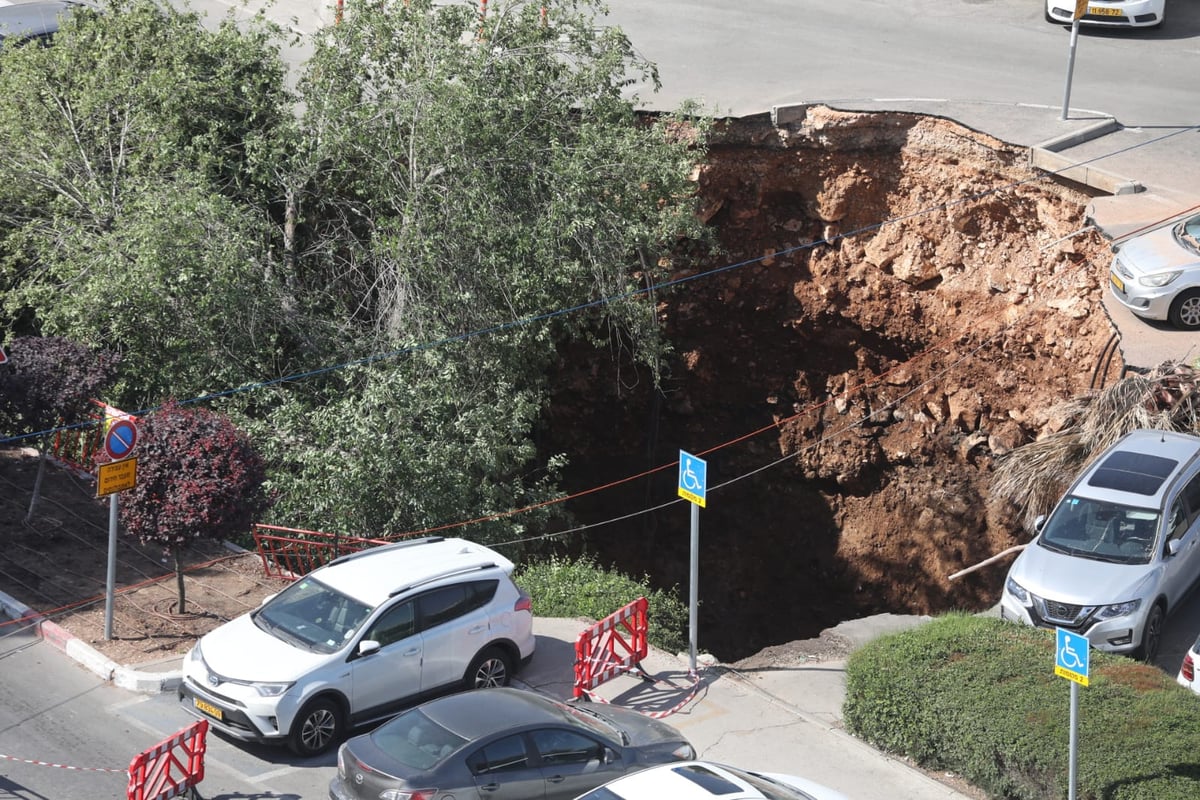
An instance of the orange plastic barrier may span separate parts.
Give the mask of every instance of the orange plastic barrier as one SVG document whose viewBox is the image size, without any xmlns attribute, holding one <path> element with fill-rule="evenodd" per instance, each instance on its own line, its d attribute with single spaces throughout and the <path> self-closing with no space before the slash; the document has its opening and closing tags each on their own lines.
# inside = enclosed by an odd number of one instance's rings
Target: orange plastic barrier
<svg viewBox="0 0 1200 800">
<path fill-rule="evenodd" d="M 252 535 L 267 576 L 291 580 L 306 574 L 340 556 L 382 544 L 388 544 L 389 540 L 357 537 L 269 525 L 255 524 L 252 528 Z"/>
<path fill-rule="evenodd" d="M 164 740 L 154 747 L 134 757 L 130 764 L 127 800 L 165 800 L 189 793 L 192 798 L 200 798 L 195 788 L 204 778 L 204 760 L 208 722 L 201 719 Z"/>
<path fill-rule="evenodd" d="M 648 599 L 642 596 L 579 634 L 576 643 L 574 698 L 580 698 L 602 683 L 619 675 L 634 671 L 641 671 L 640 663 L 648 654 Z"/>
</svg>

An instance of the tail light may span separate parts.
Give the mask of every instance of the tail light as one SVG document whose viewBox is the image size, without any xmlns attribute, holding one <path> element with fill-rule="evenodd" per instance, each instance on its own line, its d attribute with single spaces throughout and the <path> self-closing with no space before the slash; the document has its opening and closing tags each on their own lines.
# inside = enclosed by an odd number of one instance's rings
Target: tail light
<svg viewBox="0 0 1200 800">
<path fill-rule="evenodd" d="M 1194 680 L 1194 664 L 1192 656 L 1189 651 L 1185 656 L 1183 662 L 1182 661 L 1181 673 L 1186 680 L 1190 683 Z"/>
<path fill-rule="evenodd" d="M 514 606 L 514 612 L 528 611 L 528 612 L 532 613 L 532 603 L 530 595 L 522 590 Z"/>
</svg>

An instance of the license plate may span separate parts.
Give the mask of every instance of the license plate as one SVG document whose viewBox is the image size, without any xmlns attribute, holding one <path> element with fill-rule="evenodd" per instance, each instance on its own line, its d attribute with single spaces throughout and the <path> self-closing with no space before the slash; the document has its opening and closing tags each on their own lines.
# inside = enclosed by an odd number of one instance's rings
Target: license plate
<svg viewBox="0 0 1200 800">
<path fill-rule="evenodd" d="M 1125 292 L 1125 286 L 1123 281 L 1118 275 L 1114 273 L 1110 273 L 1110 279 L 1113 284 L 1116 288 L 1122 292 Z"/>
<path fill-rule="evenodd" d="M 1088 14 L 1102 16 L 1113 16 L 1118 17 L 1123 16 L 1123 12 L 1119 9 L 1106 7 L 1098 7 L 1088 6 Z"/>
<path fill-rule="evenodd" d="M 223 711 L 219 708 L 198 698 L 194 698 L 194 706 L 199 710 L 208 715 L 213 717 L 218 720 L 223 720 Z"/>
</svg>

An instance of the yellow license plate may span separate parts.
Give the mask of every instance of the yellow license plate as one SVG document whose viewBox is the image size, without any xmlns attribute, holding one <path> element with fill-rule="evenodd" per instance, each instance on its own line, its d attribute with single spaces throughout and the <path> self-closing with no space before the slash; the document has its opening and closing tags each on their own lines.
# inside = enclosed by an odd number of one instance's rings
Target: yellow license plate
<svg viewBox="0 0 1200 800">
<path fill-rule="evenodd" d="M 1114 286 L 1122 292 L 1126 291 L 1125 290 L 1125 286 L 1123 280 L 1119 276 L 1114 273 L 1110 273 L 1110 279 Z"/>
<path fill-rule="evenodd" d="M 1088 6 L 1088 14 L 1103 16 L 1114 16 L 1118 17 L 1123 16 L 1123 12 L 1119 9 L 1106 7 L 1096 7 Z"/>
<path fill-rule="evenodd" d="M 219 708 L 198 698 L 194 698 L 194 706 L 199 710 L 208 715 L 213 717 L 218 720 L 223 720 L 223 711 Z"/>
</svg>

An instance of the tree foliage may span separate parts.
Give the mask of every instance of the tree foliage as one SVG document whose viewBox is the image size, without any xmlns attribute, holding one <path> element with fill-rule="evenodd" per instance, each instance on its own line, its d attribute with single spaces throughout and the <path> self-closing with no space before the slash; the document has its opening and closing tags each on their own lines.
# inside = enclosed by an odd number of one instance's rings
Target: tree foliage
<svg viewBox="0 0 1200 800">
<path fill-rule="evenodd" d="M 224 416 L 202 408 L 188 408 L 173 402 L 139 420 L 137 484 L 121 496 L 120 517 L 125 530 L 145 543 L 158 543 L 174 555 L 179 596 L 177 609 L 182 612 L 186 606 L 180 550 L 200 538 L 218 540 L 242 536 L 270 503 L 264 488 L 265 463 L 248 438 Z"/>
<path fill-rule="evenodd" d="M 90 403 L 112 381 L 118 360 L 113 354 L 93 351 L 85 346 L 62 337 L 16 337 L 5 347 L 10 361 L 7 367 L 0 367 L 0 412 L 8 418 L 16 433 L 38 433 L 51 430 L 63 424 L 73 424 L 83 421 L 93 409 Z"/>
<path fill-rule="evenodd" d="M 269 246 L 272 187 L 269 179 L 279 152 L 286 148 L 293 119 L 272 30 L 261 24 L 237 26 L 227 19 L 214 32 L 203 27 L 198 16 L 145 0 L 116 0 L 96 11 L 82 9 L 68 20 L 51 48 L 7 48 L 0 52 L 0 249 L 4 312 L 35 329 L 109 347 L 130 357 L 125 360 L 122 405 L 148 405 L 173 392 L 193 393 L 270 369 L 281 338 L 273 311 L 265 316 L 249 300 L 271 307 L 275 283 Z"/>
<path fill-rule="evenodd" d="M 143 0 L 111 0 L 101 13 L 79 13 L 50 48 L 18 48 L 0 54 L 0 151 L 14 156 L 0 164 L 0 275 L 6 324 L 107 344 L 124 355 L 121 381 L 110 402 L 131 409 L 248 385 L 224 406 L 264 447 L 279 523 L 379 535 L 498 515 L 471 535 L 510 538 L 551 512 L 506 516 L 504 512 L 551 498 L 559 459 L 537 464 L 533 432 L 547 399 L 546 368 L 580 338 L 614 349 L 626 348 L 651 366 L 669 347 L 659 335 L 655 301 L 645 290 L 672 272 L 681 243 L 700 237 L 690 176 L 703 148 L 705 122 L 640 115 L 634 90 L 657 85 L 657 74 L 618 29 L 603 26 L 595 0 L 492 3 L 482 26 L 474 4 L 448 5 L 426 0 L 349 7 L 345 21 L 318 34 L 294 98 L 285 87 L 275 31 L 259 24 L 204 29 L 196 16 Z"/>
</svg>

